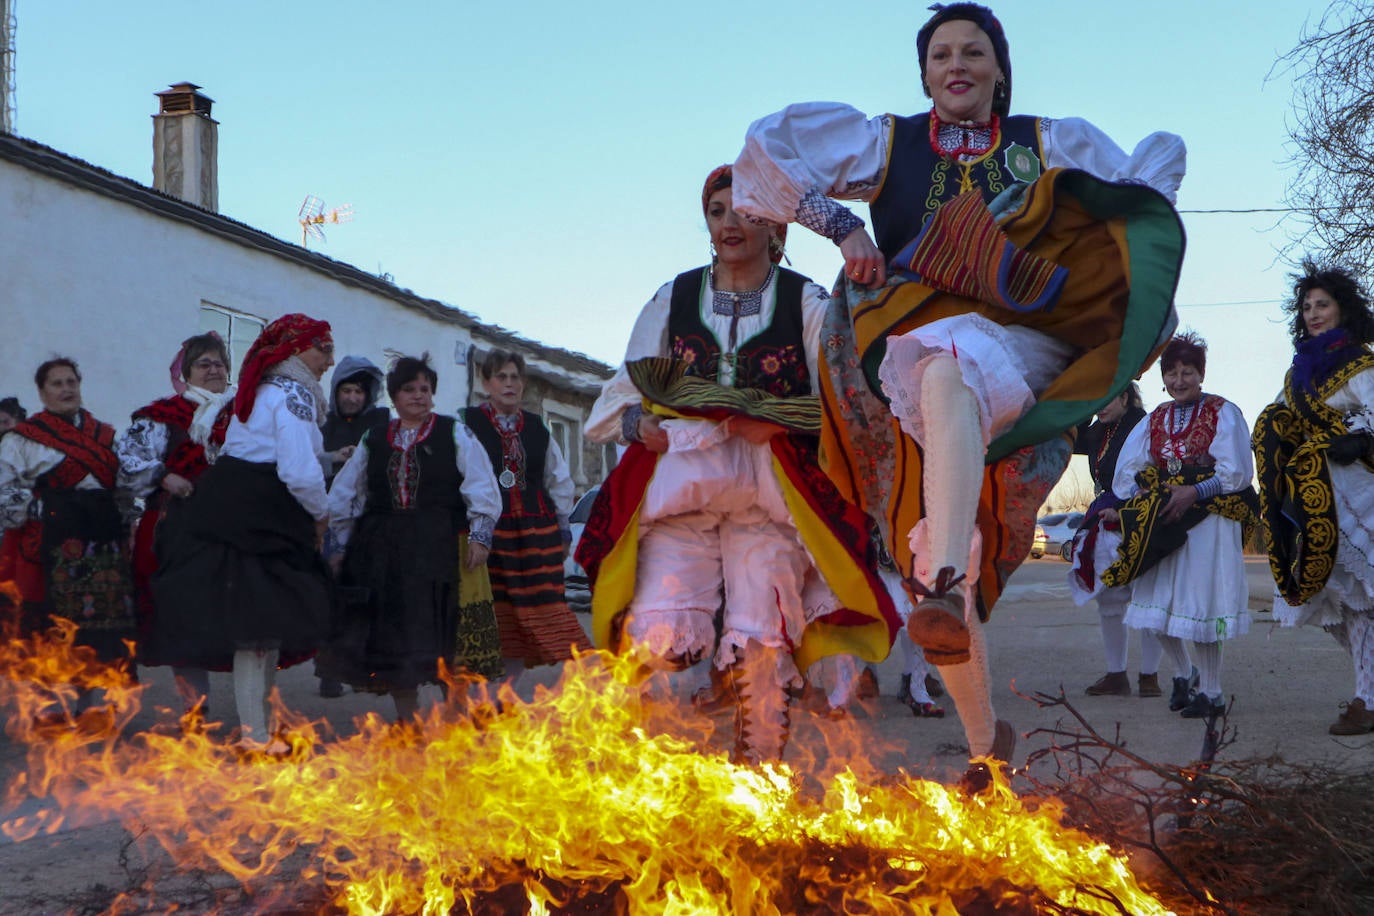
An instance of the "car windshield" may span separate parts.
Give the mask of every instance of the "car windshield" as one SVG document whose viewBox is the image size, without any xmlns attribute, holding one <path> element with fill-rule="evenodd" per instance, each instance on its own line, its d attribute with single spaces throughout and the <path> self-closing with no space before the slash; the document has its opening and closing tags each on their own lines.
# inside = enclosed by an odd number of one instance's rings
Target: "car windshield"
<svg viewBox="0 0 1374 916">
<path fill-rule="evenodd" d="M 578 500 L 569 518 L 570 523 L 578 523 L 585 524 L 590 514 L 592 506 L 599 491 L 599 487 L 593 487 Z"/>
</svg>

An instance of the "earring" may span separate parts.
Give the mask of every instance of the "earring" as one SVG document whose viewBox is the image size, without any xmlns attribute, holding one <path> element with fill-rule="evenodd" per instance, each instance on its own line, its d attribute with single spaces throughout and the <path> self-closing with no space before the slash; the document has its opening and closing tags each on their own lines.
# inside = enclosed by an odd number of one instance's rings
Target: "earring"
<svg viewBox="0 0 1374 916">
<path fill-rule="evenodd" d="M 708 246 L 711 264 L 714 265 L 718 259 L 718 254 L 713 240 L 709 242 Z"/>
<path fill-rule="evenodd" d="M 1003 100 L 1007 98 L 1007 86 L 1005 76 L 996 82 L 994 89 L 994 97 L 999 100 Z"/>
</svg>

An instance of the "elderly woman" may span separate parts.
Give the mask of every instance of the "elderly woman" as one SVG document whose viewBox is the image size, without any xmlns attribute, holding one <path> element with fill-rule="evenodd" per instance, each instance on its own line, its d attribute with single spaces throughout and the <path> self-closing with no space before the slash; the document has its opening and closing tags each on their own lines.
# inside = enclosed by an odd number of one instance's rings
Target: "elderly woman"
<svg viewBox="0 0 1374 916">
<path fill-rule="evenodd" d="M 213 332 L 184 340 L 174 362 L 173 385 L 176 393 L 148 404 L 132 413 L 132 424 L 115 449 L 120 459 L 119 481 L 133 496 L 144 500 L 144 511 L 135 530 L 132 568 L 134 589 L 140 616 L 140 663 L 151 666 L 172 662 L 176 688 L 188 712 L 204 702 L 208 695 L 209 678 L 207 668 L 177 665 L 174 658 L 162 658 L 158 646 L 157 619 L 150 582 L 158 566 L 153 541 L 161 518 L 180 507 L 193 492 L 195 483 L 213 462 L 224 442 L 231 418 L 235 390 L 229 383 L 229 357 L 223 340 Z"/>
<path fill-rule="evenodd" d="M 134 638 L 136 621 L 125 552 L 125 528 L 116 499 L 118 460 L 114 450 L 115 431 L 82 408 L 82 377 L 74 360 L 59 356 L 41 364 L 33 377 L 44 409 L 22 421 L 0 441 L 0 523 L 6 530 L 5 543 L 12 553 L 14 581 L 22 597 L 20 635 L 45 630 L 56 616 L 77 623 L 76 644 L 92 647 L 103 661 L 130 667 L 125 640 Z"/>
<path fill-rule="evenodd" d="M 1061 435 L 1112 399 L 1144 368 L 1173 325 L 1172 296 L 1182 252 L 1182 229 L 1171 206 L 1184 170 L 1184 147 L 1178 136 L 1154 133 L 1128 154 L 1086 120 L 1009 116 L 1012 84 L 1008 40 L 993 12 L 973 2 L 942 5 L 917 33 L 918 64 L 931 109 L 919 115 L 869 117 L 849 106 L 827 102 L 794 105 L 751 124 L 737 167 L 736 206 L 751 219 L 800 223 L 836 242 L 845 261 L 845 278 L 825 323 L 823 465 L 842 493 L 882 520 L 890 547 L 916 604 L 907 631 L 937 666 L 964 723 L 971 755 L 1010 758 L 1016 731 L 993 712 L 983 626 L 1007 578 L 1030 551 L 1035 510 L 1068 461 Z M 831 198 L 868 202 L 877 242 L 861 220 Z M 1153 244 L 1130 248 L 1142 228 Z M 891 264 L 902 282 L 885 285 Z"/>
<path fill-rule="evenodd" d="M 308 659 L 326 637 L 330 618 L 329 574 L 318 551 L 326 525 L 327 499 L 320 459 L 325 400 L 319 380 L 333 363 L 334 346 L 329 324 L 301 314 L 288 314 L 269 323 L 254 342 L 243 360 L 231 420 L 216 462 L 192 485 L 183 510 L 166 517 L 158 539 L 159 567 L 153 579 L 153 594 L 159 617 L 160 651 L 186 665 L 209 667 L 231 656 L 241 749 L 282 755 L 290 749 L 269 730 L 266 705 L 281 657 Z"/>
<path fill-rule="evenodd" d="M 1072 566 L 1068 574 L 1071 596 L 1079 607 L 1096 598 L 1106 663 L 1106 674 L 1085 689 L 1088 696 L 1131 696 L 1132 690 L 1127 674 L 1128 634 L 1123 617 L 1131 596 L 1129 587 L 1104 588 L 1100 576 L 1114 562 L 1121 538 L 1114 511 L 1121 502 L 1111 490 L 1118 458 L 1128 435 L 1146 415 L 1138 385 L 1132 382 L 1125 391 L 1098 411 L 1096 422 L 1081 427 L 1073 452 L 1087 456 L 1090 476 L 1096 493 L 1075 536 Z M 1157 673 L 1163 650 L 1153 630 L 1141 630 L 1141 657 L 1137 687 L 1140 698 L 1162 696 Z"/>
<path fill-rule="evenodd" d="M 1106 587 L 1131 586 L 1131 598 L 1124 617 L 1127 627 L 1155 632 L 1175 668 L 1170 708 L 1186 718 L 1209 718 L 1225 710 L 1221 683 L 1222 642 L 1248 633 L 1250 620 L 1243 550 L 1246 533 L 1257 521 L 1248 425 L 1238 407 L 1219 396 L 1203 392 L 1207 352 L 1203 339 L 1187 333 L 1172 338 L 1159 360 L 1168 401 L 1153 409 L 1147 420 L 1137 425 L 1121 448 L 1112 487 L 1122 506 L 1103 514 L 1121 524 L 1120 558 L 1102 574 Z M 1200 677 L 1197 693 L 1191 691 L 1192 666 L 1184 640 L 1192 641 Z"/>
<path fill-rule="evenodd" d="M 461 417 L 485 449 L 500 485 L 502 509 L 493 538 L 489 567 L 506 673 L 513 682 L 525 668 L 569 660 L 573 648 L 590 651 L 591 643 L 567 604 L 564 592 L 563 562 L 570 539 L 569 520 L 575 491 L 568 464 L 546 425 L 537 414 L 522 409 L 526 370 L 521 354 L 495 349 L 482 360 L 480 370 L 487 400 L 477 407 L 464 410 Z"/>
<path fill-rule="evenodd" d="M 715 651 L 714 664 L 729 673 L 737 700 L 736 756 L 748 760 L 776 759 L 783 753 L 790 724 L 786 691 L 817 658 L 845 651 L 874 662 L 886 657 L 898 622 L 877 574 L 865 518 L 838 498 L 815 464 L 814 439 L 820 420 L 816 393 L 816 356 L 826 292 L 804 277 L 780 268 L 783 228 L 747 222 L 733 209 L 732 169 L 724 165 L 709 174 L 700 198 L 715 255 L 711 265 L 685 272 L 658 290 L 635 322 L 622 367 L 604 387 L 587 423 L 588 438 L 626 442 L 628 449 L 602 489 L 579 544 L 578 558 L 593 580 L 593 626 L 597 645 L 618 650 L 634 645 L 662 669 L 683 669 Z M 717 640 L 714 618 L 723 601 L 723 625 Z M 808 619 L 807 608 L 826 608 L 820 618 Z"/>
<path fill-rule="evenodd" d="M 382 420 L 365 431 L 354 453 L 332 483 L 329 500 L 331 528 L 344 553 L 340 563 L 345 594 L 350 596 L 334 637 L 318 664 L 319 674 L 370 692 L 391 694 L 399 720 L 409 719 L 417 710 L 417 686 L 439 681 L 438 661 L 490 678 L 502 672 L 485 568 L 501 503 L 495 475 L 475 436 L 453 417 L 435 414 L 433 404 L 438 379 L 426 357 L 401 357 L 386 376 L 386 388 L 399 418 Z"/>
<path fill-rule="evenodd" d="M 1283 602 L 1276 602 L 1275 616 L 1285 627 L 1304 624 L 1324 627 L 1351 653 L 1355 672 L 1355 694 L 1328 730 L 1332 735 L 1357 735 L 1374 731 L 1374 353 L 1374 318 L 1367 293 L 1347 270 L 1306 262 L 1295 283 L 1293 300 L 1285 308 L 1292 313 L 1291 334 L 1296 352 L 1279 398 L 1260 415 L 1252 437 L 1256 455 L 1262 513 L 1270 547 L 1270 564 Z"/>
</svg>

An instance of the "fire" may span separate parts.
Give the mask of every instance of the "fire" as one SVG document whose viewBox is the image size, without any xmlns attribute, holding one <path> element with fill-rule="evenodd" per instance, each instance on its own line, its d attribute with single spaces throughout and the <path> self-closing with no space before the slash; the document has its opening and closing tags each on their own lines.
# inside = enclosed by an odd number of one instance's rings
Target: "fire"
<svg viewBox="0 0 1374 916">
<path fill-rule="evenodd" d="M 1054 799 L 1021 800 L 998 772 L 992 790 L 978 797 L 904 773 L 895 778 L 868 778 L 858 760 L 819 781 L 786 765 L 739 766 L 703 748 L 700 718 L 656 699 L 637 682 L 635 664 L 594 654 L 571 663 L 559 684 L 524 704 L 508 692 L 497 699 L 484 693 L 463 711 L 437 706 L 417 723 L 396 727 L 369 715 L 352 736 L 336 737 L 322 724 L 291 722 L 293 752 L 284 760 L 241 758 L 209 729 L 180 736 L 120 734 L 141 699 L 139 688 L 101 671 L 72 644 L 70 627 L 44 640 L 8 640 L 0 656 L 0 700 L 10 712 L 11 733 L 30 744 L 29 771 L 8 790 L 11 805 L 27 794 L 54 799 L 60 816 L 6 821 L 5 834 L 21 840 L 112 811 L 131 830 L 148 832 L 182 868 L 221 868 L 243 883 L 303 881 L 327 888 L 334 905 L 354 914 L 480 912 L 497 895 L 517 894 L 518 909 L 544 914 L 581 895 L 615 898 L 616 912 L 669 914 L 838 912 L 954 914 L 972 905 L 1000 912 L 1166 913 L 1165 907 L 1138 884 L 1123 855 L 1060 822 L 1062 810 Z M 28 723 L 72 676 L 105 689 L 114 709 L 72 727 L 33 729 Z"/>
</svg>

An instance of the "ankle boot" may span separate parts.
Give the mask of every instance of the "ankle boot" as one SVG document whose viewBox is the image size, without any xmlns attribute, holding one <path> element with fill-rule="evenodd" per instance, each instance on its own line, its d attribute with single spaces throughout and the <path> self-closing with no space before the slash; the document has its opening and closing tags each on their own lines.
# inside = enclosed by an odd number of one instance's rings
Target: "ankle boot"
<svg viewBox="0 0 1374 916">
<path fill-rule="evenodd" d="M 789 696 L 777 677 L 778 654 L 784 650 L 764 646 L 751 639 L 746 646 L 737 651 L 737 658 L 728 670 L 734 694 L 738 697 L 736 716 L 736 741 L 733 758 L 737 762 L 752 764 L 781 759 L 790 734 Z"/>
</svg>

